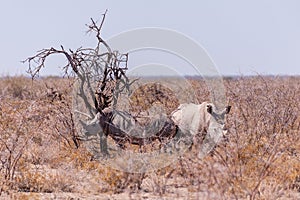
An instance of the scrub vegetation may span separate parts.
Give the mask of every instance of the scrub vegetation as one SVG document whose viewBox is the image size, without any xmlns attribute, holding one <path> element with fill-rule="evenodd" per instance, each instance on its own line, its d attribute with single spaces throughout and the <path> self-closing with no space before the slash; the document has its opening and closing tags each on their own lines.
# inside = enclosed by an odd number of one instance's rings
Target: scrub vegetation
<svg viewBox="0 0 300 200">
<path fill-rule="evenodd" d="M 224 79 L 228 101 L 233 108 L 227 118 L 228 134 L 211 153 L 201 160 L 197 158 L 197 149 L 194 147 L 176 160 L 170 165 L 152 172 L 140 174 L 134 174 L 116 170 L 94 159 L 92 154 L 88 151 L 78 135 L 79 131 L 74 122 L 72 107 L 72 89 L 73 79 L 50 77 L 33 80 L 23 77 L 5 77 L 0 80 L 0 181 L 0 198 L 24 199 L 59 198 L 105 199 L 109 198 L 122 199 L 140 199 L 144 198 L 155 199 L 161 198 L 168 199 L 294 199 L 300 198 L 300 77 L 236 77 Z M 188 78 L 199 102 L 209 101 L 209 92 L 203 79 Z M 138 99 L 153 99 L 151 88 L 147 86 L 147 93 L 136 92 L 135 95 L 140 94 Z M 171 97 L 167 95 L 165 106 L 172 108 L 177 106 L 178 102 L 174 101 L 167 101 Z M 147 108 L 142 103 L 147 101 L 140 100 L 140 108 Z M 152 151 L 150 146 L 146 151 Z"/>
</svg>

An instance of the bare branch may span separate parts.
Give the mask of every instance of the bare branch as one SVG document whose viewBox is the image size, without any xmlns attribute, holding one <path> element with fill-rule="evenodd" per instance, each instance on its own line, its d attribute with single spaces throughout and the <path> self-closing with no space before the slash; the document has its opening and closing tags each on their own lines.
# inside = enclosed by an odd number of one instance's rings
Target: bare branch
<svg viewBox="0 0 300 200">
<path fill-rule="evenodd" d="M 40 72 L 43 67 L 44 69 L 46 59 L 51 55 L 58 54 L 62 54 L 67 58 L 68 62 L 65 66 L 64 69 L 65 69 L 65 73 L 67 73 L 69 67 L 72 67 L 72 70 L 78 75 L 80 75 L 78 71 L 78 66 L 80 66 L 82 61 L 84 60 L 83 57 L 83 53 L 81 49 L 80 48 L 73 52 L 71 50 L 71 54 L 65 51 L 63 47 L 64 46 L 61 46 L 61 50 L 56 49 L 52 47 L 48 49 L 39 50 L 37 54 L 33 56 L 28 58 L 21 62 L 25 63 L 27 62 L 29 66 L 28 73 L 31 74 L 32 78 L 36 77 Z M 36 64 L 37 65 L 32 65 L 32 63 Z"/>
</svg>

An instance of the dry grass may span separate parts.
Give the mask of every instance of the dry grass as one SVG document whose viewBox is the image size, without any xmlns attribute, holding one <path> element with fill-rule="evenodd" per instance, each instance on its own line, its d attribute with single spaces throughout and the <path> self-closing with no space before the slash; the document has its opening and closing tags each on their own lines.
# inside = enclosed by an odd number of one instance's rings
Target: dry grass
<svg viewBox="0 0 300 200">
<path fill-rule="evenodd" d="M 216 147 L 213 153 L 201 161 L 196 158 L 196 148 L 187 153 L 170 166 L 145 174 L 131 174 L 112 169 L 94 160 L 92 155 L 88 152 L 77 138 L 76 127 L 72 118 L 71 93 L 71 80 L 55 78 L 50 78 L 33 81 L 24 77 L 4 78 L 0 79 L 0 150 L 0 182 L 1 197 L 14 199 L 67 198 L 100 199 L 105 197 L 119 199 L 129 198 L 138 199 L 142 198 L 189 199 L 293 199 L 300 198 L 300 77 L 257 77 L 226 78 L 227 97 L 233 109 L 228 116 L 229 133 L 227 138 Z M 199 102 L 209 100 L 209 93 L 203 80 L 190 80 Z M 151 86 L 147 85 L 143 91 L 137 91 L 133 99 L 137 102 L 157 101 L 151 93 Z M 159 102 L 169 108 L 177 106 L 178 102 L 171 103 L 165 100 L 164 95 L 156 92 Z M 146 105 L 140 104 L 141 109 L 147 109 Z M 172 98 L 169 93 L 166 98 Z"/>
</svg>

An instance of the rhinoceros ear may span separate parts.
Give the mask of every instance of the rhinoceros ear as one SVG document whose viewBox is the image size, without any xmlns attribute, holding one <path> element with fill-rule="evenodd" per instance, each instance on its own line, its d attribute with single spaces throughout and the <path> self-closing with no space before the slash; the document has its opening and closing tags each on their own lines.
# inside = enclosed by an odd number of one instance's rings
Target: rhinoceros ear
<svg viewBox="0 0 300 200">
<path fill-rule="evenodd" d="M 228 114 L 230 112 L 231 108 L 231 106 L 227 106 L 225 109 L 225 114 Z"/>
<path fill-rule="evenodd" d="M 207 107 L 207 112 L 211 114 L 212 114 L 212 108 L 213 110 L 212 105 L 208 104 Z"/>
</svg>

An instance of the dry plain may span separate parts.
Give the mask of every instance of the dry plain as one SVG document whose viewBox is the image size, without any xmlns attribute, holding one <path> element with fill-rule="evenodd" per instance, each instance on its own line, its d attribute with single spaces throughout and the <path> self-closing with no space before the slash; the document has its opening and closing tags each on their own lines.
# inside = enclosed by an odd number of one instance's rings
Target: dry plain
<svg viewBox="0 0 300 200">
<path fill-rule="evenodd" d="M 214 150 L 211 154 L 201 160 L 197 158 L 197 149 L 193 148 L 182 155 L 168 166 L 143 174 L 132 174 L 116 170 L 94 159 L 78 136 L 72 105 L 72 79 L 65 79 L 53 77 L 41 78 L 33 81 L 24 77 L 3 77 L 0 81 L 0 180 L 0 198 L 7 199 L 300 199 L 300 77 L 266 77 L 262 76 L 244 77 L 224 77 L 224 83 L 228 102 L 232 107 L 232 111 L 227 117 L 228 135 Z M 202 79 L 187 78 L 193 89 L 198 102 L 209 101 L 209 92 Z M 177 101 L 166 95 L 167 99 L 159 101 L 169 110 L 179 105 Z M 146 93 L 136 93 L 143 103 L 145 99 L 152 99 L 153 95 L 150 90 Z"/>
</svg>

